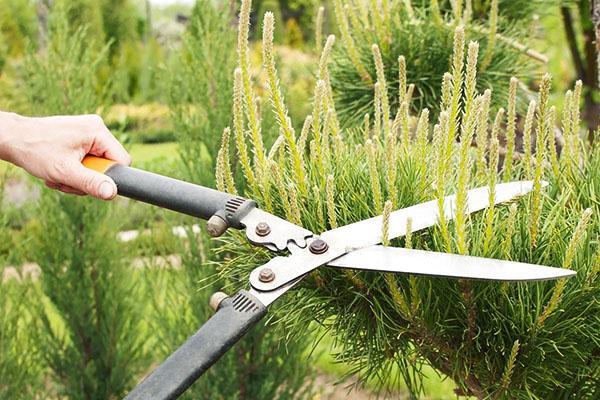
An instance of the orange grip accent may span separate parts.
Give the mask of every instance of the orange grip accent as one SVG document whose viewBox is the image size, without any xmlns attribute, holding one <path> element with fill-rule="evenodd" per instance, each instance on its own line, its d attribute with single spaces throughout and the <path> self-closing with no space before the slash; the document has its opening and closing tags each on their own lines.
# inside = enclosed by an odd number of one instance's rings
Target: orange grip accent
<svg viewBox="0 0 600 400">
<path fill-rule="evenodd" d="M 117 163 L 114 161 L 99 157 L 87 155 L 82 161 L 82 164 L 86 167 L 101 173 L 105 173 L 108 169 Z"/>
</svg>

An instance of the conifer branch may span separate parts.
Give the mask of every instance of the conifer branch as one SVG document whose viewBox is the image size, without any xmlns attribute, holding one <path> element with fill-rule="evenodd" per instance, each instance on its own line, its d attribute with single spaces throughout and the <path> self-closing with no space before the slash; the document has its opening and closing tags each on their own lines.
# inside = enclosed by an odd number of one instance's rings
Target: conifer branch
<svg viewBox="0 0 600 400">
<path fill-rule="evenodd" d="M 292 165 L 293 174 L 298 183 L 298 187 L 302 196 L 307 196 L 308 192 L 305 173 L 305 168 L 302 156 L 298 148 L 296 141 L 295 132 L 288 115 L 288 111 L 284 103 L 283 96 L 279 87 L 279 82 L 275 64 L 273 44 L 274 34 L 274 18 L 272 12 L 266 12 L 264 16 L 263 29 L 263 60 L 265 69 L 267 73 L 267 78 L 270 96 L 274 112 L 276 116 L 280 129 L 286 140 L 287 147 L 289 151 Z"/>
<path fill-rule="evenodd" d="M 238 66 L 241 72 L 242 91 L 245 101 L 248 120 L 254 149 L 254 153 L 257 157 L 259 169 L 264 170 L 266 166 L 265 155 L 260 127 L 260 117 L 257 110 L 255 97 L 251 82 L 250 69 L 248 39 L 250 23 L 251 0 L 242 0 L 242 4 L 240 10 L 237 51 L 238 51 Z"/>
<path fill-rule="evenodd" d="M 507 182 L 511 179 L 512 173 L 513 158 L 515 151 L 516 125 L 516 106 L 517 88 L 518 80 L 513 76 L 510 81 L 507 109 L 506 147 L 506 152 L 504 164 L 504 181 Z"/>
<path fill-rule="evenodd" d="M 525 176 L 528 180 L 532 178 L 531 170 L 532 160 L 532 142 L 531 133 L 533 128 L 533 124 L 535 112 L 537 106 L 535 101 L 531 100 L 529 104 L 525 120 L 523 132 L 523 144 L 524 160 Z"/>
<path fill-rule="evenodd" d="M 535 247 L 539 230 L 539 226 L 541 213 L 542 189 L 543 166 L 545 157 L 546 139 L 547 132 L 548 100 L 551 82 L 551 78 L 549 74 L 545 74 L 540 85 L 539 93 L 539 103 L 537 117 L 536 150 L 534 180 L 534 189 L 531 197 L 532 197 L 530 234 L 532 246 Z"/>
<path fill-rule="evenodd" d="M 245 135 L 243 117 L 244 116 L 243 105 L 242 72 L 240 68 L 236 68 L 234 75 L 234 92 L 233 107 L 234 129 L 237 151 L 244 174 L 248 182 L 249 187 L 256 191 L 256 181 L 255 176 L 249 161 Z"/>
</svg>

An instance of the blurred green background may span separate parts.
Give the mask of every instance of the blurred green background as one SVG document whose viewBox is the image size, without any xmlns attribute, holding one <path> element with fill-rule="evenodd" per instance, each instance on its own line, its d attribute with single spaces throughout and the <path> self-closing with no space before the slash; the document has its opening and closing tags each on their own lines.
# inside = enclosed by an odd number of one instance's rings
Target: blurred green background
<svg viewBox="0 0 600 400">
<path fill-rule="evenodd" d="M 228 254 L 214 254 L 201 223 L 190 218 L 123 199 L 104 206 L 91 199 L 74 199 L 51 193 L 21 171 L 0 162 L 0 398 L 89 399 L 119 398 L 211 315 L 207 297 L 231 283 L 215 278 L 215 265 Z M 33 116 L 67 113 L 98 113 L 131 153 L 135 166 L 213 187 L 215 162 L 223 128 L 231 124 L 233 73 L 236 62 L 237 0 L 199 0 L 195 2 L 124 0 L 0 0 L 0 109 Z M 347 398 L 348 386 L 356 382 L 351 369 L 332 361 L 336 346 L 330 338 L 319 335 L 285 343 L 283 327 L 259 327 L 192 388 L 189 399 Z M 541 73 L 548 70 L 554 77 L 553 93 L 558 101 L 576 79 L 584 79 L 583 117 L 591 136 L 599 121 L 597 67 L 589 34 L 593 32 L 589 1 L 510 2 L 499 2 L 503 34 L 546 56 L 548 62 L 533 62 L 522 85 L 535 91 Z M 274 11 L 279 72 L 293 122 L 300 123 L 310 111 L 320 48 L 316 23 L 319 7 L 324 6 L 323 36 L 332 33 L 339 37 L 332 1 L 306 0 L 260 0 L 253 3 L 251 58 L 262 104 L 268 101 L 260 70 L 260 22 L 265 11 Z M 452 382 L 430 370 L 424 386 L 429 399 L 455 398 Z M 261 110 L 266 142 L 270 146 L 279 133 L 271 113 Z M 375 398 L 379 384 L 368 382 L 349 394 L 354 398 Z M 473 0 L 474 20 L 486 21 L 490 2 Z M 406 396 L 402 384 L 390 378 L 383 387 L 392 398 Z M 343 54 L 335 53 L 334 61 L 343 67 Z M 343 73 L 339 91 L 335 98 L 344 97 Z M 348 115 L 348 125 L 363 115 Z M 449 2 L 440 1 L 441 7 L 450 8 Z M 414 0 L 417 12 L 423 5 Z M 415 69 L 414 82 L 422 71 Z"/>
</svg>

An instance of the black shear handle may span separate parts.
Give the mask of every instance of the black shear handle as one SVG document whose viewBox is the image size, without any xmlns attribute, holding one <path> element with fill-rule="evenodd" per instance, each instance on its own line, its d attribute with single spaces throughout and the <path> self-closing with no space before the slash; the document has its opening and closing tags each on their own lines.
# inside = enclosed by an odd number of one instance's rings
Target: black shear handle
<svg viewBox="0 0 600 400">
<path fill-rule="evenodd" d="M 239 229 L 243 228 L 240 220 L 257 205 L 254 201 L 239 197 L 212 189 L 119 164 L 113 161 L 98 157 L 87 155 L 82 162 L 86 167 L 102 173 L 113 179 L 117 187 L 117 194 L 130 198 L 207 220 L 211 223 L 208 227 L 209 233 L 214 236 L 219 236 L 229 227 Z"/>
<path fill-rule="evenodd" d="M 254 297 L 246 291 L 242 290 L 233 297 L 224 299 L 221 303 L 216 313 L 193 335 L 135 388 L 127 395 L 126 400 L 159 400 L 176 399 L 190 386 L 229 349 L 243 337 L 245 333 L 261 319 L 267 312 L 267 308 Z"/>
</svg>

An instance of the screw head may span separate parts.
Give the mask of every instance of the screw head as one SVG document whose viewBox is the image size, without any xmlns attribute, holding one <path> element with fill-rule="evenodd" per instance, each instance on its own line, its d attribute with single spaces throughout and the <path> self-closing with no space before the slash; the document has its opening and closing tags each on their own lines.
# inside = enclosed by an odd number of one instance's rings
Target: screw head
<svg viewBox="0 0 600 400">
<path fill-rule="evenodd" d="M 256 225 L 255 232 L 257 235 L 263 237 L 268 235 L 271 233 L 271 229 L 269 225 L 265 222 L 261 222 Z"/>
<path fill-rule="evenodd" d="M 325 253 L 328 249 L 329 248 L 328 243 L 321 239 L 316 239 L 310 244 L 309 249 L 313 254 L 321 254 Z"/>
<path fill-rule="evenodd" d="M 267 283 L 273 281 L 275 278 L 275 274 L 273 270 L 269 268 L 264 268 L 260 270 L 259 275 L 259 280 L 262 282 Z"/>
</svg>

